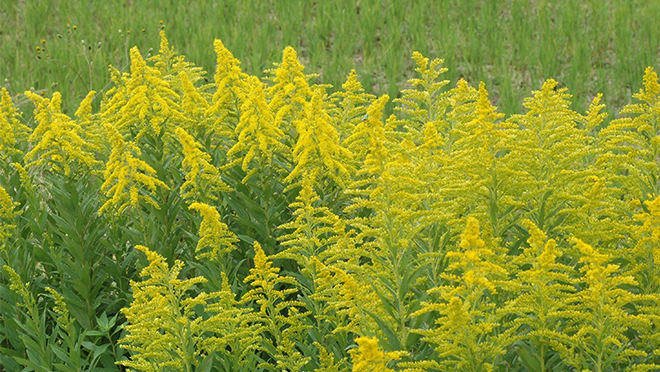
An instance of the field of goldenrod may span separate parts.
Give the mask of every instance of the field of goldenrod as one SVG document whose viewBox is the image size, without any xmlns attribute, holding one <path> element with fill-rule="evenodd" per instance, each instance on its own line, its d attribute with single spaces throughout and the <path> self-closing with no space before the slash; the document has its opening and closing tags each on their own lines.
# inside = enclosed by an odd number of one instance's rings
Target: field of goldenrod
<svg viewBox="0 0 660 372">
<path fill-rule="evenodd" d="M 218 39 L 214 44 L 218 62 L 213 78 L 173 50 L 162 32 L 159 52 L 145 59 L 138 48 L 130 49 L 130 72 L 112 71 L 112 87 L 99 95 L 91 90 L 72 117 L 63 113 L 61 94 L 25 93 L 34 105 L 34 125 L 28 125 L 6 89 L 0 92 L 0 370 L 6 371 L 543 371 L 653 371 L 660 367 L 660 83 L 652 67 L 646 70 L 642 88 L 611 122 L 598 94 L 585 114 L 571 110 L 571 95 L 551 78 L 524 100 L 525 113 L 504 117 L 492 103 L 485 86 L 443 80 L 442 61 L 413 53 L 416 76 L 394 101 L 395 114 L 384 118 L 383 111 L 390 98 L 367 94 L 353 71 L 336 93 L 306 74 L 294 48 L 285 48 L 281 61 L 262 79 L 243 73 L 240 63 Z"/>
</svg>

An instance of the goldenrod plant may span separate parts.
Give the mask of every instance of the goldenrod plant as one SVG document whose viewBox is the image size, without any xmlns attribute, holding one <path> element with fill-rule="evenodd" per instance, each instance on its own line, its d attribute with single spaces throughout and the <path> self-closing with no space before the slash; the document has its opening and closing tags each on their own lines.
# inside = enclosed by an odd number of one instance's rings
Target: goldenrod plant
<svg viewBox="0 0 660 372">
<path fill-rule="evenodd" d="M 646 69 L 641 89 L 611 122 L 601 95 L 595 95 L 585 113 L 575 111 L 570 89 L 549 78 L 524 101 L 525 113 L 506 117 L 492 101 L 499 91 L 461 79 L 449 82 L 442 60 L 412 54 L 416 75 L 399 94 L 369 95 L 354 70 L 334 93 L 302 65 L 303 56 L 288 46 L 265 80 L 248 73 L 219 39 L 213 43 L 217 64 L 212 77 L 177 53 L 162 32 L 159 52 L 146 56 L 137 48 L 126 48 L 131 72 L 110 68 L 113 85 L 102 93 L 88 92 L 71 117 L 63 109 L 61 93 L 27 92 L 26 97 L 36 106 L 33 117 L 24 115 L 6 89 L 0 92 L 0 341 L 0 371 L 400 371 L 651 371 L 660 369 L 660 199 L 658 157 L 660 84 L 653 68 Z"/>
<path fill-rule="evenodd" d="M 12 158 L 22 155 L 22 150 L 15 147 L 26 144 L 25 138 L 31 134 L 32 130 L 20 121 L 20 112 L 14 105 L 12 99 L 7 90 L 4 88 L 0 90 L 0 134 L 2 139 L 0 151 L 0 156 L 2 156 L 2 166 L 5 167 L 10 163 Z"/>
</svg>

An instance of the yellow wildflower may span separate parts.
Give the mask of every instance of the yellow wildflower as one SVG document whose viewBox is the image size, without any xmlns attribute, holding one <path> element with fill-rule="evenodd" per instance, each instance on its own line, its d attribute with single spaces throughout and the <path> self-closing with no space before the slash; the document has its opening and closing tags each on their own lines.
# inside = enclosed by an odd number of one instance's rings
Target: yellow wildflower
<svg viewBox="0 0 660 372">
<path fill-rule="evenodd" d="M 9 288 L 13 291 L 21 296 L 23 301 L 19 305 L 28 308 L 26 309 L 31 309 L 37 304 L 33 297 L 29 290 L 29 283 L 23 283 L 19 274 L 11 267 L 7 265 L 3 265 L 3 270 L 9 275 L 10 279 L 10 284 Z"/>
<path fill-rule="evenodd" d="M 225 192 L 230 191 L 229 186 L 221 180 L 220 172 L 211 162 L 212 160 L 209 154 L 201 150 L 201 145 L 182 128 L 177 128 L 176 133 L 182 146 L 184 155 L 182 166 L 187 172 L 185 176 L 186 180 L 181 187 L 183 198 L 199 198 L 203 199 L 207 197 L 212 200 L 218 200 L 218 192 Z"/>
<path fill-rule="evenodd" d="M 226 255 L 235 249 L 234 243 L 238 242 L 237 237 L 228 229 L 227 225 L 220 221 L 220 216 L 215 207 L 202 203 L 194 203 L 190 205 L 189 209 L 198 211 L 203 216 L 203 220 L 199 228 L 199 232 L 200 238 L 197 245 L 196 251 L 198 259 L 207 259 L 219 261 L 224 260 Z M 210 248 L 210 252 L 206 249 Z"/>
<path fill-rule="evenodd" d="M 225 105 L 231 101 L 232 95 L 236 94 L 235 86 L 238 81 L 246 77 L 242 72 L 240 66 L 240 61 L 234 57 L 232 53 L 225 47 L 221 40 L 216 39 L 214 42 L 214 49 L 217 55 L 217 65 L 214 78 L 216 87 L 217 90 L 213 96 L 212 101 L 215 105 Z"/>
<path fill-rule="evenodd" d="M 26 168 L 36 165 L 50 165 L 56 171 L 63 170 L 65 175 L 69 175 L 74 161 L 89 168 L 93 167 L 97 162 L 91 152 L 87 151 L 88 144 L 81 138 L 82 128 L 61 111 L 61 96 L 59 92 L 54 93 L 52 99 L 43 98 L 32 92 L 24 92 L 36 104 L 35 119 L 39 123 L 28 140 L 35 145 L 25 156 L 25 160 L 37 159 L 26 164 Z"/>
<path fill-rule="evenodd" d="M 48 291 L 53 297 L 55 303 L 55 307 L 53 309 L 58 315 L 57 321 L 60 327 L 66 328 L 71 324 L 71 320 L 69 317 L 69 311 L 64 300 L 64 297 L 54 289 L 46 286 L 46 291 Z"/>
<path fill-rule="evenodd" d="M 447 275 L 455 270 L 462 271 L 462 280 L 465 284 L 467 290 L 477 293 L 483 289 L 487 289 L 492 293 L 497 293 L 497 288 L 496 283 L 503 283 L 496 280 L 503 277 L 508 273 L 505 269 L 493 262 L 496 256 L 493 251 L 485 246 L 485 242 L 480 238 L 479 225 L 479 221 L 470 216 L 467 221 L 467 225 L 462 235 L 459 245 L 463 250 L 462 252 L 450 252 L 445 256 L 452 261 L 446 270 Z"/>
<path fill-rule="evenodd" d="M 131 282 L 134 300 L 128 308 L 121 309 L 129 323 L 124 328 L 127 333 L 119 342 L 123 348 L 133 353 L 131 360 L 116 363 L 136 370 L 154 372 L 166 369 L 173 370 L 190 370 L 199 363 L 201 345 L 206 337 L 203 320 L 197 316 L 196 308 L 207 303 L 213 296 L 202 292 L 194 298 L 187 298 L 186 293 L 197 284 L 207 282 L 202 276 L 184 280 L 177 279 L 184 264 L 177 260 L 173 268 L 169 268 L 163 257 L 143 246 L 136 246 L 137 249 L 145 253 L 150 264 L 141 271 L 141 276 L 145 278 L 142 282 Z"/>
<path fill-rule="evenodd" d="M 15 208 L 19 206 L 21 203 L 13 202 L 6 189 L 0 186 L 0 250 L 5 248 L 4 240 L 12 236 L 12 232 L 16 227 L 14 220 L 17 215 L 21 214 L 20 210 L 15 212 Z"/>
<path fill-rule="evenodd" d="M 172 123 L 178 121 L 185 121 L 176 102 L 180 99 L 179 95 L 171 89 L 170 84 L 163 76 L 162 72 L 156 68 L 148 66 L 146 62 L 142 57 L 138 49 L 135 47 L 130 50 L 131 66 L 131 74 L 113 78 L 118 86 L 110 90 L 107 95 L 109 98 L 103 105 L 101 116 L 105 123 L 110 123 L 122 133 L 134 132 L 136 141 L 149 132 L 154 138 L 159 136 L 166 122 Z M 173 127 L 166 132 L 173 132 Z M 169 140 L 169 136 L 165 136 L 165 140 Z"/>
<path fill-rule="evenodd" d="M 298 133 L 298 140 L 293 150 L 294 168 L 285 180 L 289 182 L 303 175 L 315 180 L 329 178 L 340 184 L 342 183 L 342 177 L 348 176 L 348 171 L 341 160 L 351 157 L 351 153 L 339 145 L 339 134 L 336 128 L 331 124 L 332 120 L 324 106 L 324 101 L 320 92 L 316 92 L 310 102 L 306 104 L 303 118 L 295 122 Z"/>
<path fill-rule="evenodd" d="M 359 162 L 364 161 L 365 168 L 364 171 L 369 173 L 380 174 L 383 170 L 388 158 L 388 151 L 385 145 L 386 140 L 384 127 L 382 121 L 382 112 L 389 98 L 387 95 L 383 95 L 368 107 L 365 119 L 356 126 L 352 135 L 345 140 L 346 147 L 351 153 L 355 155 L 354 159 Z"/>
<path fill-rule="evenodd" d="M 633 98 L 635 98 L 645 102 L 651 105 L 657 104 L 657 97 L 660 92 L 660 84 L 658 81 L 658 75 L 651 66 L 646 68 L 645 73 L 643 78 L 644 84 L 644 89 L 640 89 L 638 93 L 633 95 Z"/>
<path fill-rule="evenodd" d="M 274 121 L 275 126 L 283 130 L 288 131 L 284 127 L 284 121 L 288 120 L 291 121 L 297 119 L 303 108 L 305 103 L 313 94 L 308 81 L 311 78 L 303 73 L 304 67 L 298 60 L 296 51 L 291 47 L 286 47 L 283 53 L 282 61 L 274 71 L 274 75 L 272 78 L 274 85 L 268 89 L 268 96 L 270 99 L 269 108 L 275 115 Z"/>
<path fill-rule="evenodd" d="M 190 119 L 194 124 L 204 120 L 204 115 L 209 107 L 209 102 L 202 94 L 198 88 L 194 85 L 190 78 L 190 74 L 184 70 L 178 73 L 178 78 L 181 85 L 183 94 L 181 105 L 182 111 L 186 118 Z"/>
<path fill-rule="evenodd" d="M 139 159 L 133 154 L 140 155 L 141 151 L 134 143 L 126 142 L 121 134 L 113 125 L 105 124 L 106 131 L 113 148 L 106 166 L 104 176 L 105 180 L 101 187 L 101 189 L 109 199 L 103 205 L 99 210 L 100 215 L 111 207 L 115 208 L 115 213 L 119 214 L 129 206 L 136 207 L 140 199 L 158 208 L 158 204 L 151 196 L 143 195 L 143 187 L 154 193 L 158 187 L 169 190 L 168 185 L 154 177 L 156 171 L 144 161 Z"/>
<path fill-rule="evenodd" d="M 248 170 L 252 161 L 255 160 L 260 164 L 270 164 L 273 159 L 274 153 L 278 152 L 284 155 L 291 151 L 279 141 L 284 138 L 284 133 L 274 124 L 274 120 L 265 98 L 264 84 L 255 77 L 250 77 L 248 82 L 250 90 L 246 99 L 241 108 L 242 114 L 238 125 L 235 130 L 238 136 L 238 141 L 227 153 L 227 157 L 234 157 L 240 153 L 242 154 L 241 166 L 244 171 Z M 249 177 L 257 170 L 253 167 L 253 171 L 248 173 L 243 182 L 246 182 Z"/>
<path fill-rule="evenodd" d="M 482 248 L 485 246 L 485 242 L 480 238 L 479 225 L 479 221 L 474 218 L 468 218 L 467 226 L 463 233 L 461 237 L 460 247 L 466 250 Z"/>
<path fill-rule="evenodd" d="M 368 104 L 376 98 L 375 96 L 365 93 L 361 84 L 358 80 L 356 71 L 352 69 L 342 87 L 343 91 L 339 91 L 332 94 L 332 98 L 337 97 L 340 99 L 339 106 L 334 117 L 337 117 L 341 143 L 343 144 L 343 140 L 352 133 L 355 127 L 365 115 Z"/>
<path fill-rule="evenodd" d="M 17 147 L 23 140 L 29 136 L 31 129 L 19 122 L 19 112 L 15 107 L 9 94 L 5 87 L 0 90 L 0 160 L 4 161 L 10 155 L 23 153 Z"/>
<path fill-rule="evenodd" d="M 399 360 L 403 356 L 407 355 L 407 353 L 402 351 L 394 352 L 384 352 L 380 346 L 378 338 L 372 337 L 359 337 L 354 340 L 358 345 L 358 347 L 349 351 L 353 360 L 353 372 L 386 372 L 395 371 L 388 366 L 393 361 Z"/>
<path fill-rule="evenodd" d="M 445 67 L 440 67 L 445 60 L 439 59 L 435 59 L 431 61 L 420 53 L 415 51 L 412 56 L 417 66 L 414 70 L 421 76 L 418 78 L 412 78 L 407 81 L 414 89 L 401 90 L 402 96 L 393 102 L 400 103 L 401 107 L 396 109 L 406 115 L 409 119 L 405 119 L 403 125 L 410 133 L 414 142 L 419 143 L 421 135 L 420 131 L 430 122 L 435 122 L 438 129 L 444 127 L 444 122 L 443 118 L 448 107 L 449 107 L 448 92 L 441 92 L 442 87 L 448 84 L 450 80 L 439 80 L 440 75 L 448 71 Z"/>
</svg>

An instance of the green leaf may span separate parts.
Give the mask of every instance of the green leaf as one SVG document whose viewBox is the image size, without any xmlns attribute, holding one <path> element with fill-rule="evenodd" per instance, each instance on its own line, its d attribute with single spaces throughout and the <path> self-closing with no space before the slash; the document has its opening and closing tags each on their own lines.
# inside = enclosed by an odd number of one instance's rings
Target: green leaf
<svg viewBox="0 0 660 372">
<path fill-rule="evenodd" d="M 384 332 L 388 340 L 389 351 L 396 350 L 402 350 L 402 347 L 394 331 L 389 327 L 388 323 L 384 322 L 381 318 L 371 312 L 364 310 L 378 325 L 380 329 Z"/>
<path fill-rule="evenodd" d="M 537 356 L 536 350 L 531 346 L 521 341 L 513 344 L 516 346 L 516 352 L 520 358 L 527 371 L 534 372 L 546 372 L 541 370 L 541 366 Z"/>
</svg>

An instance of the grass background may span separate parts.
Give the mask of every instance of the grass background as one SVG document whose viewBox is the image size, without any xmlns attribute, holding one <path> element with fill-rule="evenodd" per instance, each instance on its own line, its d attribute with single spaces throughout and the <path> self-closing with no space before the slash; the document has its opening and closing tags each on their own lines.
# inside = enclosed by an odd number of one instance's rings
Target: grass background
<svg viewBox="0 0 660 372">
<path fill-rule="evenodd" d="M 162 0 L 157 2 L 142 0 L 1 0 L 0 5 L 0 84 L 8 88 L 24 110 L 31 110 L 20 93 L 30 88 L 50 95 L 55 89 L 62 92 L 69 115 L 90 89 L 101 91 L 109 85 L 108 63 L 120 69 L 127 69 L 129 47 L 137 45 L 145 55 L 158 48 L 158 30 L 164 26 L 171 44 L 191 61 L 209 71 L 214 69 L 213 39 L 218 38 L 241 60 L 244 71 L 260 76 L 278 60 L 284 47 L 290 45 L 296 49 L 308 73 L 320 73 L 322 81 L 339 88 L 352 68 L 356 69 L 367 91 L 395 97 L 413 74 L 412 51 L 416 50 L 428 57 L 445 59 L 446 77 L 453 82 L 462 77 L 475 87 L 479 81 L 485 81 L 494 101 L 506 114 L 522 112 L 522 99 L 549 77 L 555 78 L 574 95 L 574 109 L 584 110 L 593 96 L 602 91 L 611 114 L 620 109 L 641 86 L 643 71 L 649 65 L 657 68 L 660 49 L 660 0 L 556 0 L 552 1 L 494 0 L 429 0 L 425 1 L 337 0 L 320 1 L 266 0 L 202 0 L 198 1 Z"/>
</svg>

